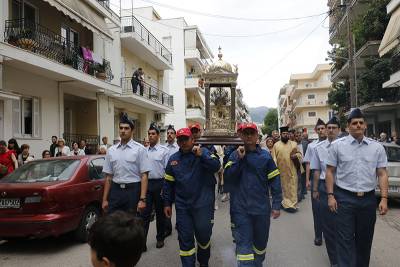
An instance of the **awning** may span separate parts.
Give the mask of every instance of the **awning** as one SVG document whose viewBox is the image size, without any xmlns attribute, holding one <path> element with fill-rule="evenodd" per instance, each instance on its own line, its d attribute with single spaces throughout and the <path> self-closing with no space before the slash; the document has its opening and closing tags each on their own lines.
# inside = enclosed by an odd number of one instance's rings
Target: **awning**
<svg viewBox="0 0 400 267">
<path fill-rule="evenodd" d="M 105 21 L 104 17 L 98 13 L 89 6 L 83 1 L 71 0 L 44 0 L 61 12 L 90 30 L 95 33 L 106 37 L 112 40 L 113 38 L 109 30 Z"/>
<path fill-rule="evenodd" d="M 400 36 L 400 8 L 397 8 L 392 14 L 384 35 L 379 48 L 378 51 L 380 56 L 382 57 L 398 45 L 400 44 L 399 38 Z"/>
</svg>

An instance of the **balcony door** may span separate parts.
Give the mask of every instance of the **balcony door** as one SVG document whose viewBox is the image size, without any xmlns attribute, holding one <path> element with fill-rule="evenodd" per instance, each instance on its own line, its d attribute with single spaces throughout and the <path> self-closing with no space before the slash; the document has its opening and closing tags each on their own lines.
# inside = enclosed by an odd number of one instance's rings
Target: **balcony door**
<svg viewBox="0 0 400 267">
<path fill-rule="evenodd" d="M 13 0 L 12 3 L 12 18 L 15 19 L 19 19 L 23 18 L 27 21 L 35 23 L 39 22 L 38 21 L 39 15 L 38 8 L 31 3 L 30 1 L 22 0 Z"/>
</svg>

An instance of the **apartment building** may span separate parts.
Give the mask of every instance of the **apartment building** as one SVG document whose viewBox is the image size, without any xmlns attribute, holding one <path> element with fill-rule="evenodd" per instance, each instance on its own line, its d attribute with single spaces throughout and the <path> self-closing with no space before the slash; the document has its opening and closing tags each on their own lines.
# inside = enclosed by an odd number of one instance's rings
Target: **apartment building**
<svg viewBox="0 0 400 267">
<path fill-rule="evenodd" d="M 108 136 L 110 140 L 118 138 L 118 123 L 120 112 L 127 112 L 136 122 L 135 140 L 143 138 L 150 123 L 155 120 L 162 125 L 165 113 L 173 111 L 173 97 L 164 91 L 169 81 L 164 76 L 164 71 L 172 69 L 172 55 L 151 32 L 142 25 L 136 25 L 132 17 L 131 26 L 147 36 L 137 36 L 137 30 L 129 32 L 129 25 L 121 25 L 121 18 L 110 9 L 107 1 L 94 0 L 78 1 L 54 0 L 6 0 L 0 2 L 0 87 L 0 139 L 16 138 L 18 142 L 30 144 L 32 153 L 37 157 L 49 146 L 52 135 L 64 137 L 69 145 L 73 141 L 85 139 L 94 153 L 102 136 Z M 133 93 L 130 79 L 133 71 L 138 66 L 144 67 L 145 81 L 143 93 Z"/>
</svg>

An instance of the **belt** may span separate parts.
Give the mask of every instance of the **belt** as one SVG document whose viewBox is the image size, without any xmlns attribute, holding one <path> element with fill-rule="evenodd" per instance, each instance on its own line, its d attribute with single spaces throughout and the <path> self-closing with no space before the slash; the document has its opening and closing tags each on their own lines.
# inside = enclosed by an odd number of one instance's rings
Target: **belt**
<svg viewBox="0 0 400 267">
<path fill-rule="evenodd" d="M 136 184 L 140 184 L 140 182 L 128 183 L 120 183 L 112 182 L 112 184 L 122 189 L 127 189 L 132 188 L 136 186 L 138 185 Z"/>
<path fill-rule="evenodd" d="M 363 197 L 368 196 L 372 194 L 375 194 L 375 190 L 373 190 L 365 192 L 354 192 L 344 189 L 340 187 L 337 186 L 334 188 L 347 193 L 357 197 Z"/>
</svg>

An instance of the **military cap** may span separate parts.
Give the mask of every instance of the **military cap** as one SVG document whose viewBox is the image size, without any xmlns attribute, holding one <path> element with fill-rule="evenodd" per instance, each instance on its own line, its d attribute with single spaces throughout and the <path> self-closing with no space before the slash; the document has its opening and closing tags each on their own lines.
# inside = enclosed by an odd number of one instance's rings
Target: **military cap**
<svg viewBox="0 0 400 267">
<path fill-rule="evenodd" d="M 176 130 L 175 130 L 173 125 L 169 124 L 171 125 L 168 125 L 167 131 L 169 130 L 173 130 L 176 134 Z"/>
<path fill-rule="evenodd" d="M 317 122 L 315 126 L 315 128 L 316 128 L 321 125 L 325 125 L 324 126 L 326 125 L 324 121 L 319 118 L 318 118 Z"/>
<path fill-rule="evenodd" d="M 364 119 L 365 117 L 361 110 L 358 108 L 356 108 L 352 110 L 349 115 L 347 119 L 348 124 L 352 119 L 357 118 L 362 118 Z"/>
<path fill-rule="evenodd" d="M 134 128 L 134 124 L 132 120 L 130 119 L 129 118 L 127 114 L 128 113 L 122 113 L 120 119 L 120 123 L 129 124 L 130 128 L 132 129 Z"/>
<path fill-rule="evenodd" d="M 150 125 L 148 130 L 150 131 L 151 130 L 155 130 L 157 133 L 158 135 L 160 132 L 160 131 L 156 124 L 157 123 L 152 122 Z"/>
<path fill-rule="evenodd" d="M 338 117 L 333 116 L 327 123 L 327 125 L 331 124 L 335 124 L 339 127 L 340 127 L 340 123 L 338 119 L 336 118 Z"/>
</svg>

